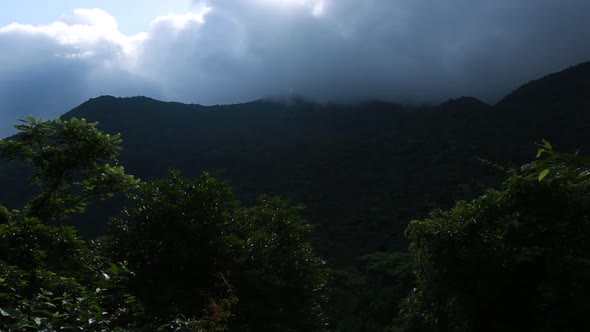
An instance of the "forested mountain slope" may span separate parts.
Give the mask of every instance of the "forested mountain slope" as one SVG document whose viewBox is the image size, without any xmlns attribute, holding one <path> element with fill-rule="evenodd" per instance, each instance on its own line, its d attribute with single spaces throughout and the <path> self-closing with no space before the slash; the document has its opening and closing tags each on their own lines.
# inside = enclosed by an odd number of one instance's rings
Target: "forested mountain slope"
<svg viewBox="0 0 590 332">
<path fill-rule="evenodd" d="M 590 63 L 584 63 L 524 85 L 493 106 L 469 97 L 452 99 L 438 106 L 407 107 L 385 102 L 368 102 L 351 105 L 319 104 L 300 99 L 276 101 L 262 100 L 237 105 L 217 106 L 189 105 L 158 101 L 144 97 L 122 98 L 103 96 L 88 101 L 64 115 L 63 119 L 75 117 L 100 122 L 99 128 L 108 133 L 122 133 L 124 149 L 119 160 L 128 172 L 145 180 L 165 176 L 169 168 L 177 168 L 190 177 L 205 171 L 230 183 L 241 199 L 251 202 L 262 193 L 279 195 L 305 205 L 308 220 L 316 226 L 316 243 L 322 255 L 333 263 L 345 263 L 357 255 L 382 250 L 404 250 L 407 245 L 402 232 L 410 220 L 423 217 L 434 208 L 447 208 L 456 200 L 473 198 L 487 187 L 499 184 L 506 175 L 483 160 L 506 166 L 517 166 L 535 156 L 534 143 L 544 139 L 551 141 L 557 150 L 571 152 L 583 147 L 590 139 Z M 0 186 L 15 187 L 14 191 L 1 191 L 0 201 L 10 206 L 23 201 L 26 193 L 20 190 L 25 170 L 1 165 Z M 102 212 L 95 210 L 79 226 L 89 234 L 99 234 L 103 226 L 89 221 Z"/>
</svg>

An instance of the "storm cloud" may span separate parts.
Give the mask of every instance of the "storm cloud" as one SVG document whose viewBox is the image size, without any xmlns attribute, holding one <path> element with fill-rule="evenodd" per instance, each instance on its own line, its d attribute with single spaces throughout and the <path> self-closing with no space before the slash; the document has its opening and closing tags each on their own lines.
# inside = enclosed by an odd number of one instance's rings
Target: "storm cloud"
<svg viewBox="0 0 590 332">
<path fill-rule="evenodd" d="M 590 22 L 586 19 L 590 10 L 590 2 L 583 0 L 558 1 L 550 0 L 450 0 L 446 1 L 400 0 L 212 0 L 195 2 L 194 13 L 170 14 L 155 18 L 143 34 L 126 35 L 121 32 L 116 19 L 101 9 L 79 9 L 45 26 L 23 21 L 0 28 L 0 134 L 6 134 L 16 118 L 32 114 L 46 118 L 53 118 L 91 97 L 106 94 L 121 96 L 146 95 L 160 99 L 203 104 L 234 103 L 270 96 L 298 95 L 322 101 L 348 101 L 371 98 L 409 102 L 435 103 L 451 97 L 470 95 L 492 103 L 524 82 L 590 59 Z"/>
</svg>

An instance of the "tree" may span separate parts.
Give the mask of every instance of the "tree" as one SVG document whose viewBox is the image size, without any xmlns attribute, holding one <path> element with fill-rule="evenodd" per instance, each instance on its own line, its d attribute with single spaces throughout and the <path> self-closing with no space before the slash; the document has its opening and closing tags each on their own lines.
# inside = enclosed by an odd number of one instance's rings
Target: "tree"
<svg viewBox="0 0 590 332">
<path fill-rule="evenodd" d="M 229 243 L 236 243 L 229 252 L 233 259 L 230 274 L 233 278 L 240 301 L 237 310 L 238 314 L 237 321 L 241 321 L 253 331 L 323 331 L 327 326 L 323 310 L 326 294 L 327 273 L 322 259 L 318 257 L 308 239 L 313 227 L 302 218 L 303 207 L 294 205 L 275 197 L 261 196 L 257 205 L 240 209 L 238 226 Z"/>
<path fill-rule="evenodd" d="M 21 132 L 10 140 L 0 140 L 0 156 L 10 160 L 24 162 L 33 168 L 32 182 L 39 187 L 39 193 L 20 211 L 10 211 L 0 205 L 0 319 L 0 330 L 6 331 L 67 330 L 114 330 L 118 325 L 130 328 L 141 326 L 136 319 L 141 310 L 141 305 L 121 287 L 128 274 L 124 266 L 106 261 L 81 239 L 74 228 L 59 224 L 70 212 L 83 212 L 88 200 L 95 197 L 104 198 L 136 185 L 138 181 L 124 172 L 122 167 L 114 166 L 120 147 L 120 137 L 105 135 L 97 129 L 95 124 L 89 124 L 84 120 L 73 119 L 69 121 L 37 121 L 31 117 L 15 127 Z"/>
<path fill-rule="evenodd" d="M 172 318 L 177 314 L 192 315 L 207 306 L 209 295 L 217 281 L 219 273 L 225 273 L 229 258 L 225 254 L 225 235 L 236 210 L 237 203 L 228 187 L 214 179 L 204 176 L 191 180 L 184 179 L 174 171 L 168 178 L 155 181 L 141 185 L 136 192 L 131 193 L 132 207 L 124 210 L 122 216 L 114 220 L 108 230 L 108 236 L 100 240 L 106 255 L 114 261 L 126 261 L 137 276 L 131 280 L 130 288 L 143 301 L 149 319 L 164 320 Z"/>
<path fill-rule="evenodd" d="M 196 315 L 212 303 L 226 303 L 234 295 L 238 302 L 232 301 L 230 325 L 234 330 L 271 331 L 312 331 L 323 329 L 321 306 L 325 275 L 322 271 L 322 262 L 315 254 L 306 239 L 311 227 L 300 218 L 300 209 L 275 198 L 263 197 L 259 205 L 249 208 L 240 205 L 227 185 L 204 174 L 193 180 L 182 178 L 178 172 L 172 172 L 168 178 L 147 183 L 130 195 L 133 203 L 121 216 L 113 221 L 108 234 L 101 242 L 106 256 L 115 261 L 126 261 L 136 276 L 130 280 L 130 288 L 144 303 L 148 320 L 166 321 L 179 314 L 189 317 Z"/>
<path fill-rule="evenodd" d="M 378 252 L 359 257 L 356 269 L 350 268 L 331 271 L 330 290 L 331 295 L 330 318 L 335 320 L 332 326 L 337 331 L 393 332 L 402 330 L 403 321 L 400 312 L 400 306 L 414 286 L 414 277 L 412 273 L 411 258 L 409 253 L 395 252 L 391 253 Z"/>
<path fill-rule="evenodd" d="M 406 313 L 415 329 L 433 331 L 561 331 L 588 330 L 587 311 L 590 306 L 590 213 L 590 160 L 585 156 L 556 154 L 546 141 L 539 149 L 539 160 L 524 166 L 519 174 L 513 173 L 505 183 L 502 190 L 490 190 L 484 195 L 470 202 L 459 202 L 450 211 L 434 211 L 428 219 L 412 221 L 407 230 L 407 236 L 412 242 L 411 246 L 417 277 L 417 287 L 406 303 Z"/>
<path fill-rule="evenodd" d="M 124 191 L 136 185 L 139 181 L 125 173 L 122 166 L 117 166 L 117 159 L 120 149 L 120 135 L 111 136 L 97 129 L 97 123 L 87 123 L 85 119 L 73 118 L 67 121 L 58 120 L 52 121 L 39 121 L 30 116 L 27 120 L 20 120 L 20 124 L 15 126 L 20 132 L 12 139 L 0 141 L 0 156 L 9 160 L 27 163 L 33 169 L 32 182 L 39 188 L 39 192 L 28 204 L 25 210 L 29 216 L 38 218 L 44 221 L 53 221 L 66 218 L 71 212 L 83 212 L 88 201 L 93 198 L 105 199 L 117 192 Z"/>
</svg>

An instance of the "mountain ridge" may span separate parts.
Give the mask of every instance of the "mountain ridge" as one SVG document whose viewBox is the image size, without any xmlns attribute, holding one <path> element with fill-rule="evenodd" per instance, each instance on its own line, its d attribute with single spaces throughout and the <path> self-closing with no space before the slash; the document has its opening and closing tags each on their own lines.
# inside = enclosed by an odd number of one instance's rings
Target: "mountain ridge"
<svg viewBox="0 0 590 332">
<path fill-rule="evenodd" d="M 432 209 L 449 207 L 457 200 L 470 199 L 501 183 L 505 174 L 482 163 L 482 159 L 508 167 L 515 167 L 535 157 L 535 143 L 547 138 L 560 151 L 574 151 L 590 139 L 590 115 L 586 110 L 590 88 L 584 83 L 590 76 L 586 65 L 567 70 L 529 83 L 507 95 L 507 100 L 520 101 L 489 105 L 471 97 L 459 97 L 438 105 L 410 107 L 388 102 L 372 101 L 355 104 L 323 104 L 305 101 L 286 103 L 263 99 L 241 104 L 208 106 L 159 101 L 146 97 L 121 97 L 103 96 L 91 99 L 63 115 L 63 119 L 82 117 L 92 122 L 98 121 L 100 129 L 110 134 L 122 133 L 124 149 L 119 159 L 129 172 L 147 180 L 165 176 L 170 168 L 180 169 L 187 177 L 208 172 L 232 185 L 240 199 L 250 203 L 262 194 L 278 195 L 306 206 L 306 218 L 317 226 L 315 235 L 319 250 L 329 261 L 336 264 L 350 262 L 353 257 L 374 251 L 405 250 L 407 245 L 402 231 L 410 220 L 425 217 Z M 559 100 L 571 95 L 564 112 L 559 103 L 530 101 L 527 105 L 526 99 L 538 94 L 529 92 L 538 86 L 544 88 L 558 84 L 564 86 L 560 93 L 542 97 Z M 0 163 L 0 186 L 17 187 L 14 183 L 24 175 Z M 92 222 L 75 221 L 88 236 L 101 234 L 103 226 Z M 3 194 L 0 203 L 16 206 L 17 197 Z"/>
<path fill-rule="evenodd" d="M 450 98 L 446 101 L 439 104 L 433 107 L 444 107 L 455 106 L 448 103 L 460 103 L 463 107 L 465 104 L 474 106 L 478 105 L 505 108 L 515 104 L 518 99 L 524 99 L 533 100 L 527 94 L 536 94 L 543 102 L 547 101 L 548 97 L 555 97 L 556 95 L 538 93 L 539 90 L 547 91 L 547 86 L 552 87 L 563 84 L 556 84 L 556 80 L 561 83 L 564 81 L 574 83 L 564 89 L 560 92 L 566 91 L 570 93 L 577 93 L 590 90 L 590 61 L 580 63 L 559 71 L 548 74 L 523 84 L 518 88 L 507 94 L 496 103 L 492 105 L 486 103 L 475 97 L 469 96 L 463 96 L 455 98 Z M 84 106 L 88 103 L 103 102 L 107 100 L 116 100 L 141 101 L 160 102 L 166 104 L 184 105 L 193 107 L 214 108 L 225 108 L 233 106 L 239 106 L 259 104 L 271 104 L 287 106 L 292 105 L 300 105 L 331 106 L 335 105 L 342 106 L 356 106 L 366 104 L 375 104 L 396 105 L 409 108 L 416 108 L 410 106 L 397 103 L 393 101 L 377 100 L 368 100 L 349 103 L 322 103 L 313 101 L 300 96 L 288 97 L 263 98 L 239 103 L 208 105 L 170 101 L 163 101 L 150 97 L 144 96 L 117 97 L 110 95 L 102 95 L 90 99 L 76 107 L 72 111 Z M 61 116 L 67 115 L 70 111 Z M 558 95 L 561 100 L 562 96 Z"/>
</svg>

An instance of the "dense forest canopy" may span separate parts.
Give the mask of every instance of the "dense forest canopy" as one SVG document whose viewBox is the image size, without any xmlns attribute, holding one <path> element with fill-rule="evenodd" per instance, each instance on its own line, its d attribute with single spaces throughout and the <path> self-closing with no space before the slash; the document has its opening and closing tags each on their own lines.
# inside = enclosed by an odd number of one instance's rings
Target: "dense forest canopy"
<svg viewBox="0 0 590 332">
<path fill-rule="evenodd" d="M 19 134 L 0 141 L 0 240 L 0 330 L 27 330 L 280 331 L 562 331 L 581 329 L 590 302 L 589 271 L 590 164 L 583 142 L 590 140 L 590 64 L 586 63 L 526 84 L 493 106 L 465 96 L 436 106 L 411 107 L 375 101 L 350 105 L 324 105 L 297 99 L 287 103 L 267 100 L 238 105 L 209 107 L 160 102 L 144 97 L 124 98 L 102 97 L 91 100 L 52 122 L 29 118 L 18 123 Z"/>
</svg>

